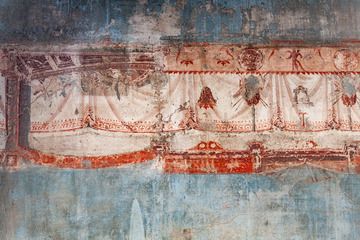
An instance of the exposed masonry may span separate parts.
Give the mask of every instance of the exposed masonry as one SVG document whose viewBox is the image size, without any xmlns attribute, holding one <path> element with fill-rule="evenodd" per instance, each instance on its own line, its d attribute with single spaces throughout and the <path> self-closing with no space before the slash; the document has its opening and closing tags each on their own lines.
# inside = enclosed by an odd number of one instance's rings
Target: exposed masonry
<svg viewBox="0 0 360 240">
<path fill-rule="evenodd" d="M 41 51 L 24 47 L 3 48 L 1 112 L 0 127 L 7 140 L 2 152 L 2 163 L 4 167 L 20 168 L 20 163 L 44 165 L 63 168 L 104 168 L 153 160 L 158 161 L 160 168 L 169 173 L 241 173 L 268 172 L 296 165 L 307 164 L 342 172 L 359 172 L 360 156 L 355 136 L 360 129 L 360 115 L 357 96 L 359 89 L 358 76 L 360 69 L 358 55 L 359 47 L 352 45 L 314 47 L 304 46 L 245 46 L 222 44 L 185 44 L 141 45 L 119 44 L 106 46 L 96 45 L 85 48 L 72 48 Z M 85 143 L 90 135 L 96 141 L 107 143 L 102 149 L 85 151 L 88 147 Z M 58 144 L 59 149 L 50 149 L 49 141 Z M 62 152 L 60 145 L 72 144 Z M 330 143 L 335 137 L 342 140 L 335 143 Z M 281 139 L 282 146 L 277 145 L 277 139 Z M 129 144 L 135 137 L 137 144 Z"/>
</svg>

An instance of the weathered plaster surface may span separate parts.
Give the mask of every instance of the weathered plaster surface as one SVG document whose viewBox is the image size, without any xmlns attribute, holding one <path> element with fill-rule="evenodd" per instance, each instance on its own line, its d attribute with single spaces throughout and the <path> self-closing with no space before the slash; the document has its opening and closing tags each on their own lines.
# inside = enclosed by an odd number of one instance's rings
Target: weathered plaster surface
<svg viewBox="0 0 360 240">
<path fill-rule="evenodd" d="M 277 39 L 299 40 L 315 42 L 332 42 L 340 40 L 359 39 L 360 16 L 355 11 L 360 7 L 360 3 L 355 0 L 338 1 L 310 0 L 265 1 L 261 0 L 230 0 L 226 1 L 180 0 L 133 1 L 91 0 L 87 1 L 75 0 L 27 0 L 1 0 L 0 13 L 2 20 L 0 27 L 2 34 L 0 38 L 2 43 L 15 42 L 58 42 L 81 41 L 90 42 L 102 40 L 149 42 L 157 42 L 159 37 L 180 39 L 184 38 L 190 40 L 199 41 L 244 42 L 262 42 Z"/>
<path fill-rule="evenodd" d="M 149 165 L 120 169 L 89 171 L 77 171 L 31 168 L 12 173 L 1 173 L 2 192 L 1 199 L 2 216 L 1 225 L 3 239 L 128 239 L 132 201 L 137 198 L 141 209 L 146 239 L 185 239 L 184 229 L 191 231 L 192 239 L 303 239 L 358 239 L 360 235 L 358 226 L 360 222 L 359 211 L 360 198 L 359 194 L 360 178 L 354 175 L 339 175 L 305 167 L 281 171 L 272 176 L 240 175 L 162 175 Z"/>
<path fill-rule="evenodd" d="M 143 228 L 146 239 L 202 239 L 293 239 L 360 239 L 360 177 L 356 174 L 345 174 L 319 168 L 312 167 L 304 162 L 300 166 L 259 174 L 165 174 L 157 158 L 142 164 L 133 164 L 117 168 L 72 170 L 53 167 L 35 166 L 25 154 L 15 169 L 3 159 L 4 168 L 0 173 L 0 239 L 118 239 L 134 240 L 131 230 L 131 217 L 143 220 Z M 287 40 L 314 48 L 324 43 L 341 47 L 346 43 L 356 44 L 360 36 L 360 16 L 357 11 L 360 7 L 360 2 L 356 0 L 289 0 L 285 1 L 237 0 L 220 1 L 182 0 L 127 1 L 99 0 L 1 0 L 0 5 L 0 42 L 8 49 L 23 49 L 16 44 L 21 44 L 26 49 L 62 53 L 67 49 L 74 54 L 101 48 L 106 52 L 112 47 L 119 49 L 122 43 L 144 44 L 153 50 L 163 43 L 182 43 L 186 42 L 209 43 L 261 44 L 271 46 Z M 31 113 L 46 114 L 45 108 L 39 107 L 31 112 L 31 85 L 22 82 L 19 106 L 14 99 L 17 84 L 10 82 L 13 91 L 5 98 L 13 101 L 7 105 L 14 115 L 17 106 L 21 107 L 19 129 L 8 123 L 10 132 L 19 130 L 18 134 L 10 134 L 8 140 L 5 130 L 0 130 L 0 149 L 8 148 L 10 155 L 17 150 L 15 145 L 34 148 L 48 154 L 68 154 L 86 162 L 83 156 L 89 157 L 139 151 L 150 145 L 155 136 L 150 133 L 140 135 L 117 132 L 108 132 L 85 128 L 60 134 L 50 133 L 29 133 L 31 125 Z M 311 149 L 309 139 L 328 149 L 340 149 L 348 143 L 360 140 L 359 132 L 332 130 L 312 133 L 272 131 L 268 132 L 227 133 L 201 132 L 193 130 L 184 131 L 168 137 L 173 151 L 186 152 L 200 142 L 218 140 L 225 149 L 245 150 L 252 141 L 263 142 L 265 147 L 273 150 L 292 149 Z M 5 61 L 0 66 L 2 71 L 8 67 Z M 80 165 L 81 169 L 92 167 L 87 165 Z M 330 62 L 328 68 L 337 67 Z M 160 57 L 156 62 L 161 63 L 164 59 Z M 69 166 L 62 162 L 58 166 Z"/>
</svg>

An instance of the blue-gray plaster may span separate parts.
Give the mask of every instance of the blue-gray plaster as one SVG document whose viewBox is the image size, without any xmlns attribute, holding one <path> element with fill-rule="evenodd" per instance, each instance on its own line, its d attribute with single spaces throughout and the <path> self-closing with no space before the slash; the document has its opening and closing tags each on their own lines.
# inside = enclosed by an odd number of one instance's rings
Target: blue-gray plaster
<svg viewBox="0 0 360 240">
<path fill-rule="evenodd" d="M 133 167 L 121 169 L 93 170 L 58 170 L 42 168 L 29 168 L 14 172 L 2 172 L 1 177 L 2 192 L 0 202 L 1 209 L 0 228 L 1 239 L 128 239 L 132 202 L 137 199 L 141 209 L 146 237 L 150 239 L 175 239 L 172 234 L 191 228 L 193 239 L 317 239 L 360 239 L 360 177 L 355 175 L 337 174 L 311 168 L 306 166 L 281 171 L 270 176 L 256 175 L 169 175 L 158 173 L 145 164 Z"/>
<path fill-rule="evenodd" d="M 234 0 L 150 0 L 145 1 L 127 0 L 0 0 L 0 29 L 2 33 L 0 37 L 0 43 L 29 41 L 49 43 L 62 42 L 93 42 L 111 38 L 112 42 L 132 41 L 129 30 L 130 24 L 129 19 L 135 15 L 154 19 L 159 18 L 164 11 L 169 11 L 178 22 L 172 28 L 179 28 L 180 34 L 173 36 L 164 31 L 161 37 L 164 40 L 172 39 L 186 41 L 210 41 L 250 43 L 265 42 L 276 39 L 304 40 L 306 42 L 333 42 L 351 39 L 358 39 L 360 34 L 357 28 L 360 22 L 360 16 L 356 10 L 360 8 L 360 1 L 356 0 Z M 146 43 L 146 37 L 135 40 Z M 288 24 L 293 21 L 297 22 L 294 27 Z M 299 15 L 304 18 L 294 18 Z M 145 24 L 149 19 L 144 19 Z"/>
</svg>

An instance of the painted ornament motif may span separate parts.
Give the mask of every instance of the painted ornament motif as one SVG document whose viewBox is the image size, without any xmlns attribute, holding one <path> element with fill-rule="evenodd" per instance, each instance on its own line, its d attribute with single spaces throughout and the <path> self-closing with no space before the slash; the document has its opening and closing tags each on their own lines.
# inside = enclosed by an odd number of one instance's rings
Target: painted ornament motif
<svg viewBox="0 0 360 240">
<path fill-rule="evenodd" d="M 352 51 L 348 49 L 339 49 L 334 55 L 334 64 L 338 70 L 345 71 L 351 71 L 355 70 L 358 66 L 358 59 L 355 53 Z"/>
<path fill-rule="evenodd" d="M 357 100 L 357 93 L 359 86 L 358 79 L 356 79 L 356 80 L 345 76 L 341 82 L 341 87 L 342 91 L 341 98 L 343 104 L 348 107 L 351 107 L 356 104 Z"/>
<path fill-rule="evenodd" d="M 214 109 L 214 108 L 216 105 L 216 101 L 214 97 L 213 96 L 211 89 L 208 87 L 204 87 L 201 92 L 200 99 L 199 97 L 198 104 L 200 108 L 208 109 Z"/>
<path fill-rule="evenodd" d="M 251 48 L 246 48 L 241 51 L 239 57 L 238 56 L 238 61 L 240 65 L 242 68 L 247 70 L 248 71 L 254 71 L 259 69 L 262 67 L 264 59 L 264 55 L 263 54 L 259 49 Z"/>
<path fill-rule="evenodd" d="M 262 89 L 262 83 L 259 77 L 252 75 L 249 76 L 244 78 L 239 81 L 239 88 L 238 90 L 233 96 L 235 99 L 241 97 L 244 99 L 249 106 L 257 105 L 260 102 L 261 98 L 260 93 Z M 234 104 L 235 106 L 238 102 L 238 101 Z"/>
</svg>

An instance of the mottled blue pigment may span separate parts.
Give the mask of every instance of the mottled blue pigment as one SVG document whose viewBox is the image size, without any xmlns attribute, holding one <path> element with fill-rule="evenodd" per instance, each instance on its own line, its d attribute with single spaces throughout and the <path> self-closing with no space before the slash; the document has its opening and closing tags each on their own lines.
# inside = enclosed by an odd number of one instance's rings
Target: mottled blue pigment
<svg viewBox="0 0 360 240">
<path fill-rule="evenodd" d="M 356 175 L 338 174 L 306 167 L 284 170 L 276 174 L 267 176 L 261 175 L 170 175 L 162 174 L 145 165 L 119 169 L 95 170 L 58 170 L 35 167 L 9 173 L 2 172 L 1 181 L 3 190 L 0 201 L 2 209 L 0 236 L 7 236 L 11 239 L 126 239 L 129 233 L 132 203 L 136 198 L 141 209 L 146 237 L 150 239 L 171 239 L 174 234 L 190 228 L 193 239 L 338 239 L 360 239 L 360 177 Z"/>
</svg>

